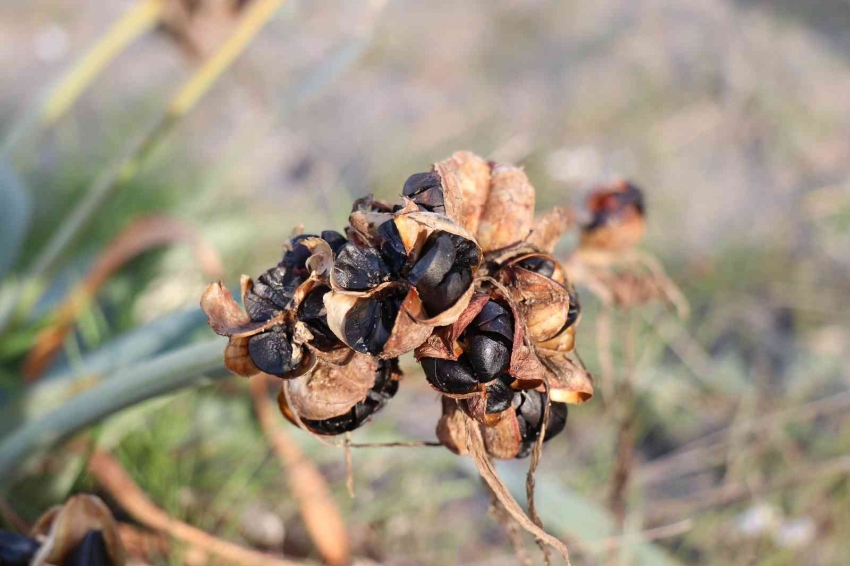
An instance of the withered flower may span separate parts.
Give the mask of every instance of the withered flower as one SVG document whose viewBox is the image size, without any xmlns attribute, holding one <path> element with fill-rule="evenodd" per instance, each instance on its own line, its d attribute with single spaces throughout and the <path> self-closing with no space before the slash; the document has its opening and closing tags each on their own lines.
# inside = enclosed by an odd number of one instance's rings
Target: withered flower
<svg viewBox="0 0 850 566">
<path fill-rule="evenodd" d="M 278 400 L 282 414 L 295 425 L 299 421 L 312 432 L 322 435 L 336 435 L 355 430 L 364 424 L 375 414 L 396 394 L 402 374 L 399 368 L 397 359 L 377 360 L 369 356 L 356 354 L 349 363 L 341 366 L 321 365 L 311 375 L 299 380 L 283 384 Z"/>
<path fill-rule="evenodd" d="M 332 292 L 325 296 L 329 326 L 339 339 L 358 352 L 392 359 L 412 350 L 426 340 L 436 326 L 452 324 L 466 307 L 472 295 L 473 276 L 481 260 L 481 252 L 470 235 L 445 217 L 431 212 L 422 212 L 409 200 L 406 206 L 392 214 L 359 204 L 350 217 L 351 232 L 358 234 L 357 240 L 369 244 L 357 245 L 353 239 L 341 247 L 335 258 L 331 279 Z"/>
<path fill-rule="evenodd" d="M 620 251 L 634 247 L 643 237 L 645 230 L 645 210 L 643 193 L 638 187 L 626 181 L 620 180 L 594 189 L 587 198 L 587 208 L 592 216 L 591 221 L 582 227 L 581 246 L 585 248 Z"/>
<path fill-rule="evenodd" d="M 245 312 L 241 310 L 228 291 L 221 283 L 210 284 L 201 298 L 201 307 L 207 315 L 210 326 L 216 333 L 230 337 L 225 353 L 225 366 L 236 374 L 248 377 L 261 371 L 284 378 L 292 378 L 310 371 L 319 359 L 344 357 L 344 346 L 329 328 L 323 298 L 331 289 L 328 281 L 333 251 L 331 243 L 339 249 L 345 246 L 344 238 L 336 232 L 323 232 L 323 238 L 305 235 L 295 237 L 280 263 L 262 274 L 256 282 L 244 275 L 242 281 L 242 295 Z"/>
</svg>

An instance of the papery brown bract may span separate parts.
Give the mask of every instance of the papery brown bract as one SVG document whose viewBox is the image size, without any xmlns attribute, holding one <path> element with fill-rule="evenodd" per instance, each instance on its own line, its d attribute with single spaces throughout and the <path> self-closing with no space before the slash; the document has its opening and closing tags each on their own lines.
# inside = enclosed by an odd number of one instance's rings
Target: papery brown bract
<svg viewBox="0 0 850 566">
<path fill-rule="evenodd" d="M 503 165 L 493 167 L 490 190 L 476 234 L 477 242 L 485 252 L 504 248 L 525 240 L 532 231 L 533 226 L 535 199 L 535 191 L 522 169 Z"/>
<path fill-rule="evenodd" d="M 475 154 L 465 151 L 459 151 L 447 159 L 434 164 L 433 169 L 439 176 L 442 182 L 446 212 L 447 216 L 471 234 L 476 234 L 490 192 L 491 176 L 491 168 L 489 163 Z"/>
</svg>

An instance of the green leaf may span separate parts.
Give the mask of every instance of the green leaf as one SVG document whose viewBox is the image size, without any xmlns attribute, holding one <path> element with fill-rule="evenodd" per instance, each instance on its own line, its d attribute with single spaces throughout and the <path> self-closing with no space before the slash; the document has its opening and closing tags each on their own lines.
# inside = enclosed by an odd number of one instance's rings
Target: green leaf
<svg viewBox="0 0 850 566">
<path fill-rule="evenodd" d="M 0 156 L 0 281 L 14 264 L 23 243 L 29 223 L 31 212 L 31 201 L 28 191 L 9 162 L 4 157 Z"/>
</svg>

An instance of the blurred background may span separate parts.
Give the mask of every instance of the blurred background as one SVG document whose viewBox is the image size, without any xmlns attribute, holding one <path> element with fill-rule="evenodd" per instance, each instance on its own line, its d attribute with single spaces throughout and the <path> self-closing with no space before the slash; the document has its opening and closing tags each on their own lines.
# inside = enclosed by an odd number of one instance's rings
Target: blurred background
<svg viewBox="0 0 850 566">
<path fill-rule="evenodd" d="M 623 534 L 608 508 L 622 421 L 610 384 L 600 383 L 599 302 L 584 289 L 578 351 L 598 381 L 593 401 L 571 408 L 567 432 L 547 445 L 537 475 L 539 510 L 548 531 L 568 542 L 575 564 L 840 565 L 850 553 L 850 314 L 850 4 L 844 0 L 607 0 L 335 1 L 33 0 L 0 4 L 0 316 L 0 463 L 0 524 L 18 529 L 73 492 L 99 492 L 126 524 L 138 524 L 102 488 L 86 463 L 94 449 L 108 449 L 148 497 L 169 515 L 227 540 L 304 563 L 321 561 L 285 474 L 257 423 L 245 380 L 225 377 L 207 352 L 200 362 L 178 358 L 214 338 L 196 304 L 205 284 L 218 277 L 234 289 L 242 272 L 256 276 L 280 259 L 283 244 L 298 223 L 311 232 L 344 227 L 352 199 L 370 193 L 395 200 L 406 177 L 461 149 L 524 166 L 538 192 L 538 211 L 558 204 L 580 207 L 590 187 L 623 176 L 644 188 L 649 215 L 644 250 L 658 256 L 690 302 L 691 318 L 682 321 L 659 301 L 612 313 L 614 377 L 634 385 L 633 451 Z M 506 532 L 488 516 L 488 498 L 471 463 L 441 448 L 360 449 L 353 453 L 355 499 L 347 495 L 344 453 L 290 427 L 284 430 L 323 474 L 345 521 L 353 555 L 364 564 L 516 564 L 519 560 Z M 409 359 L 400 394 L 354 439 L 364 441 L 432 439 L 440 403 Z M 169 545 L 133 553 L 139 564 L 223 564 L 181 541 L 164 540 Z M 507 485 L 524 501 L 526 460 L 498 464 Z M 112 395 L 84 395 L 114 379 Z M 543 559 L 528 536 L 526 550 L 535 564 Z M 576 241 L 567 237 L 557 252 L 566 259 Z M 220 74 L 203 63 L 219 56 Z M 235 30 L 245 45 L 225 43 Z M 256 15 L 253 32 L 239 25 Z"/>
</svg>

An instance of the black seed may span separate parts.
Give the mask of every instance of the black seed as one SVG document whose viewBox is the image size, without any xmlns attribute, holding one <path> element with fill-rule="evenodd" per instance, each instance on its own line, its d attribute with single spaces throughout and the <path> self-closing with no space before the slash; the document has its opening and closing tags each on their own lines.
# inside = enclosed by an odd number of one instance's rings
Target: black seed
<svg viewBox="0 0 850 566">
<path fill-rule="evenodd" d="M 311 343 L 316 347 L 322 350 L 327 350 L 340 345 L 340 342 L 330 329 L 327 322 L 327 313 L 323 299 L 325 294 L 331 290 L 328 286 L 323 285 L 315 288 L 309 293 L 299 307 L 298 319 L 306 324 L 314 337 Z"/>
<path fill-rule="evenodd" d="M 338 251 L 340 247 L 346 243 L 347 239 L 340 233 L 335 231 L 328 230 L 321 233 L 321 238 L 327 242 L 335 254 Z"/>
<path fill-rule="evenodd" d="M 433 211 L 434 207 L 444 207 L 444 196 L 442 187 L 439 186 L 426 189 L 415 195 L 413 199 L 416 204 L 430 211 Z"/>
<path fill-rule="evenodd" d="M 349 241 L 342 246 L 336 257 L 334 267 L 334 276 L 342 288 L 349 290 L 367 290 L 376 286 L 385 280 L 388 273 L 387 267 L 382 260 L 378 251 L 373 248 L 359 248 Z"/>
<path fill-rule="evenodd" d="M 489 301 L 469 326 L 477 333 L 487 333 L 504 337 L 511 343 L 513 340 L 514 329 L 512 317 L 508 310 L 499 304 L 493 301 Z"/>
<path fill-rule="evenodd" d="M 355 350 L 361 353 L 368 353 L 369 340 L 374 332 L 380 316 L 380 303 L 376 300 L 368 300 L 364 299 L 357 302 L 349 311 L 346 315 L 343 326 L 344 337 L 346 342 Z"/>
<path fill-rule="evenodd" d="M 389 339 L 391 335 L 394 323 L 394 317 L 391 316 L 391 306 L 379 303 L 378 314 L 374 330 L 369 337 L 367 349 L 370 354 L 376 355 L 380 353 Z"/>
<path fill-rule="evenodd" d="M 460 236 L 456 235 L 451 235 L 456 251 L 456 261 L 455 265 L 458 267 L 472 267 L 478 265 L 480 258 L 480 252 L 475 243 Z"/>
<path fill-rule="evenodd" d="M 467 337 L 467 347 L 466 351 L 471 364 L 480 382 L 488 382 L 507 369 L 510 359 L 511 349 L 502 336 L 496 338 L 483 334 L 475 334 Z"/>
<path fill-rule="evenodd" d="M 555 270 L 555 264 L 553 260 L 540 257 L 533 257 L 519 262 L 518 265 L 523 268 L 541 275 L 548 278 L 552 278 Z"/>
<path fill-rule="evenodd" d="M 472 279 L 472 273 L 465 269 L 461 271 L 450 271 L 439 285 L 433 290 L 421 291 L 420 296 L 425 307 L 426 312 L 431 316 L 435 316 L 446 310 L 454 304 L 464 293 L 468 289 Z"/>
<path fill-rule="evenodd" d="M 515 379 L 506 373 L 487 387 L 487 399 L 485 413 L 499 413 L 509 408 L 515 395 L 509 384 Z"/>
<path fill-rule="evenodd" d="M 380 247 L 380 252 L 383 259 L 391 272 L 396 275 L 400 274 L 404 267 L 407 261 L 407 256 L 403 242 L 394 221 L 386 221 L 378 227 L 378 234 L 382 241 Z"/>
<path fill-rule="evenodd" d="M 545 434 L 544 441 L 545 442 L 561 433 L 565 428 L 568 417 L 568 405 L 564 403 L 552 402 L 550 405 L 549 423 Z"/>
<path fill-rule="evenodd" d="M 295 369 L 292 362 L 292 346 L 286 333 L 274 329 L 249 337 L 248 346 L 250 358 L 261 371 L 274 375 L 281 376 Z"/>
<path fill-rule="evenodd" d="M 245 307 L 251 319 L 257 321 L 266 321 L 290 306 L 295 290 L 306 278 L 306 273 L 302 276 L 296 274 L 294 268 L 287 268 L 282 265 L 278 265 L 266 271 L 257 278 L 252 289 L 245 297 Z"/>
<path fill-rule="evenodd" d="M 7 531 L 0 531 L 0 564 L 4 566 L 27 566 L 40 547 L 39 543 L 32 539 L 23 535 Z"/>
<path fill-rule="evenodd" d="M 64 562 L 65 566 L 114 566 L 109 556 L 107 548 L 104 540 L 102 531 L 98 530 L 89 530 L 80 542 L 73 550 L 70 555 Z"/>
<path fill-rule="evenodd" d="M 412 268 L 408 277 L 411 284 L 415 285 L 420 292 L 424 290 L 431 290 L 437 287 L 443 280 L 448 272 L 452 269 L 455 259 L 455 249 L 449 233 L 442 233 L 426 247 L 423 254 Z"/>
<path fill-rule="evenodd" d="M 407 179 L 404 185 L 402 194 L 405 196 L 410 197 L 414 196 L 428 189 L 435 187 L 441 187 L 441 183 L 439 175 L 434 172 L 426 172 L 412 175 Z"/>
<path fill-rule="evenodd" d="M 300 242 L 308 238 L 312 238 L 316 235 L 304 234 L 295 237 L 290 242 L 292 249 L 285 253 L 281 264 L 288 268 L 300 271 L 306 270 L 306 261 L 313 254 L 310 250 Z"/>
<path fill-rule="evenodd" d="M 457 361 L 445 360 L 433 358 L 423 358 L 419 360 L 429 383 L 441 392 L 459 394 L 474 391 L 479 382 L 466 358 L 463 354 Z"/>
</svg>

